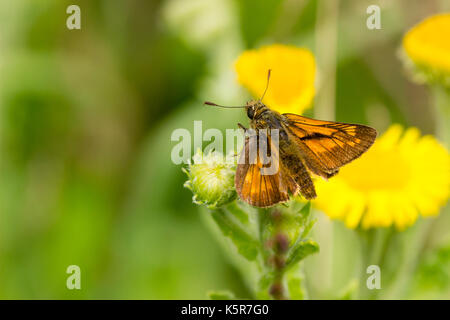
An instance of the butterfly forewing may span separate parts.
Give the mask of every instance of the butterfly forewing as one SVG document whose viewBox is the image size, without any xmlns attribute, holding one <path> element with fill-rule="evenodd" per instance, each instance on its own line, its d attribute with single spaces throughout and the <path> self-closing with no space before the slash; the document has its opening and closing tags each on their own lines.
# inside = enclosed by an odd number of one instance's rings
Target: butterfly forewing
<svg viewBox="0 0 450 320">
<path fill-rule="evenodd" d="M 337 173 L 339 168 L 349 162 L 357 158 L 367 150 L 373 143 L 377 134 L 376 130 L 368 126 L 327 121 L 318 120 L 305 117 L 294 114 L 282 114 L 285 118 L 285 129 L 297 145 L 307 166 L 312 172 L 325 178 L 329 178 Z"/>
</svg>

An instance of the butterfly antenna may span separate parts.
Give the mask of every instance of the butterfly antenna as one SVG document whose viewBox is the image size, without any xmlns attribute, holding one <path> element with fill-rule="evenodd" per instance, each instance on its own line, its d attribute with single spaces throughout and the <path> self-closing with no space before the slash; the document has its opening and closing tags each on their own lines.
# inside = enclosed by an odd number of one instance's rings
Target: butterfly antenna
<svg viewBox="0 0 450 320">
<path fill-rule="evenodd" d="M 204 104 L 206 105 L 219 107 L 224 108 L 244 108 L 247 106 L 227 106 L 219 105 L 215 103 L 207 101 L 205 101 Z"/>
<path fill-rule="evenodd" d="M 260 99 L 258 100 L 261 101 L 262 101 L 267 91 L 269 86 L 269 82 L 271 74 L 271 69 L 269 69 L 268 72 L 266 86 L 264 91 Z"/>
</svg>

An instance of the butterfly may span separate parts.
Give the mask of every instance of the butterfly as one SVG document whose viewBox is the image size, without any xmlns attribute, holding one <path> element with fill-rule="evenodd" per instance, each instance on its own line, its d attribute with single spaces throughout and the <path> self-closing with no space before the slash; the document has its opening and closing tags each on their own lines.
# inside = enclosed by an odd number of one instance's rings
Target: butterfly
<svg viewBox="0 0 450 320">
<path fill-rule="evenodd" d="M 249 121 L 250 129 L 238 124 L 246 133 L 253 131 L 253 135 L 245 134 L 245 143 L 238 162 L 235 178 L 235 187 L 240 199 L 253 206 L 260 207 L 269 207 L 289 200 L 291 195 L 301 194 L 307 201 L 317 197 L 311 173 L 326 179 L 330 178 L 338 173 L 339 168 L 359 157 L 374 143 L 378 132 L 369 126 L 313 119 L 291 113 L 281 114 L 265 105 L 262 101 L 269 85 L 270 73 L 269 69 L 265 92 L 260 99 L 247 102 L 245 106 L 230 107 L 218 105 L 209 101 L 204 104 L 227 108 L 245 108 Z M 267 171 L 275 164 L 277 169 L 274 173 Z M 273 133 L 278 133 L 276 138 Z"/>
</svg>

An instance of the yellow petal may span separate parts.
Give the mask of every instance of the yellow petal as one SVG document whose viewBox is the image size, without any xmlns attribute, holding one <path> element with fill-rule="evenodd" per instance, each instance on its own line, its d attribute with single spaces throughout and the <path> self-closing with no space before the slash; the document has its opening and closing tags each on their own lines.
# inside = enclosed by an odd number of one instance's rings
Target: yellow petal
<svg viewBox="0 0 450 320">
<path fill-rule="evenodd" d="M 450 73 L 450 18 L 450 14 L 437 14 L 426 19 L 411 29 L 405 36 L 403 40 L 403 46 L 409 58 L 418 64 L 425 65 L 431 68 L 441 70 L 447 73 Z"/>
<path fill-rule="evenodd" d="M 414 223 L 420 215 L 424 217 L 436 216 L 443 205 L 447 202 L 450 191 L 450 158 L 448 152 L 434 137 L 429 135 L 421 137 L 418 129 L 410 128 L 405 131 L 398 125 L 393 125 L 378 139 L 370 150 L 360 158 L 342 168 L 340 173 L 328 181 L 320 181 L 316 184 L 318 196 L 314 204 L 331 218 L 344 221 L 347 227 L 354 228 L 360 225 L 366 229 L 395 225 L 398 230 L 403 230 Z"/>
<path fill-rule="evenodd" d="M 271 69 L 271 75 L 269 88 L 263 100 L 263 102 L 271 108 L 279 112 L 284 113 L 290 112 L 300 114 L 311 105 L 315 92 L 314 86 L 316 66 L 314 57 L 309 50 L 292 46 L 276 44 L 276 45 L 265 46 L 258 49 L 245 51 L 238 59 L 235 66 L 238 76 L 238 81 L 251 92 L 256 99 L 259 99 L 263 93 L 266 86 L 268 69 Z"/>
</svg>

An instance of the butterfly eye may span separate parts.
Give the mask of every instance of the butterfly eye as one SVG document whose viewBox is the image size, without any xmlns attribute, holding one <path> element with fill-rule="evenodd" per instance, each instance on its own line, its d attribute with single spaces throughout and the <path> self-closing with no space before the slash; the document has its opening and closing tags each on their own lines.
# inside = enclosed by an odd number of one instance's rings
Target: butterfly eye
<svg viewBox="0 0 450 320">
<path fill-rule="evenodd" d="M 254 117 L 254 109 L 255 108 L 251 107 L 247 109 L 247 116 L 251 119 L 255 118 Z"/>
</svg>

